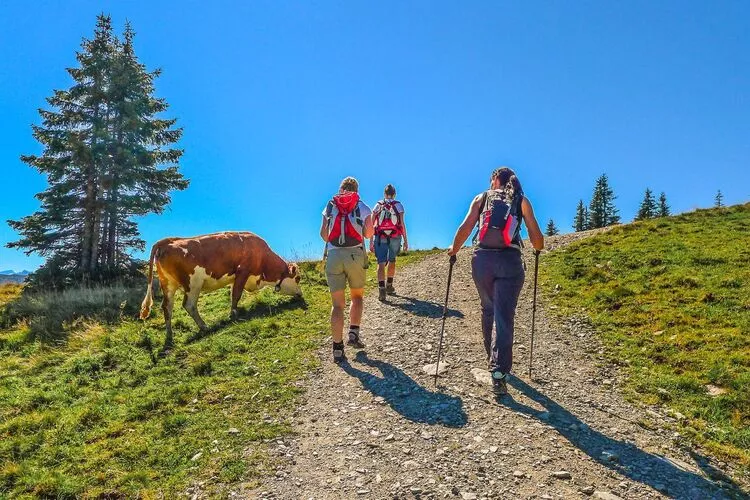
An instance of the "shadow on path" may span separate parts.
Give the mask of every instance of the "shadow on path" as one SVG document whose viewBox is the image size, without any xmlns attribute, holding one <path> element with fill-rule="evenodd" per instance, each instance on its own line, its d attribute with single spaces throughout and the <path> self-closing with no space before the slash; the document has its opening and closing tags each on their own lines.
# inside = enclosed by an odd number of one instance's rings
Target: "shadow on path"
<svg viewBox="0 0 750 500">
<path fill-rule="evenodd" d="M 343 371 L 359 380 L 365 388 L 375 396 L 379 396 L 396 411 L 405 418 L 414 422 L 458 428 L 467 424 L 467 416 L 463 409 L 463 404 L 460 398 L 430 391 L 421 386 L 401 370 L 386 362 L 368 358 L 365 352 L 359 351 L 355 357 L 355 361 L 377 369 L 382 373 L 381 377 L 359 369 L 347 362 L 341 365 Z"/>
<path fill-rule="evenodd" d="M 432 301 L 427 301 L 405 296 L 395 295 L 406 302 L 396 302 L 386 301 L 385 304 L 393 307 L 398 308 L 418 316 L 433 318 L 441 318 L 443 311 L 443 305 Z M 454 317 L 463 318 L 464 314 L 459 310 L 449 308 L 447 312 L 447 317 Z"/>
<path fill-rule="evenodd" d="M 724 475 L 724 490 L 717 484 L 661 456 L 645 452 L 633 444 L 611 438 L 589 427 L 577 417 L 557 403 L 516 377 L 511 376 L 508 383 L 522 394 L 544 407 L 544 412 L 514 400 L 509 394 L 497 400 L 499 404 L 519 413 L 528 415 L 556 428 L 558 432 L 572 444 L 588 455 L 595 461 L 633 480 L 647 485 L 670 497 L 696 499 L 715 498 L 746 498 L 736 484 Z"/>
</svg>

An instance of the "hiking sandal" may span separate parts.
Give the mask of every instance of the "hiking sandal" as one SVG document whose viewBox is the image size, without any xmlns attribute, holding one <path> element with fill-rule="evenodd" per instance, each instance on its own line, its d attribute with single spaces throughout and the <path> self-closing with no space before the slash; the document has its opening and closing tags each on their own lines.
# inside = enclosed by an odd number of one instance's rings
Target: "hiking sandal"
<svg viewBox="0 0 750 500">
<path fill-rule="evenodd" d="M 339 343 L 333 343 L 333 361 L 336 363 L 341 363 L 347 360 L 344 351 L 344 346 L 343 342 Z"/>
<path fill-rule="evenodd" d="M 359 332 L 351 330 L 349 330 L 347 345 L 351 346 L 357 349 L 362 349 L 366 347 L 362 342 L 359 337 Z"/>
</svg>

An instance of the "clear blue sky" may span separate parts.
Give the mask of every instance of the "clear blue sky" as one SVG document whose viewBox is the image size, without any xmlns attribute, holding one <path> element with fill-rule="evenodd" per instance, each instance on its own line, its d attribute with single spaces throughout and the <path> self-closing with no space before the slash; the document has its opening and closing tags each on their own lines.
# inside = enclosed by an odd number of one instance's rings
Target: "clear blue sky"
<svg viewBox="0 0 750 500">
<path fill-rule="evenodd" d="M 632 219 L 645 187 L 665 191 L 675 212 L 710 206 L 719 187 L 730 204 L 750 199 L 750 1 L 547 1 L 543 2 L 353 1 L 156 2 L 141 0 L 102 2 L 4 0 L 0 8 L 0 161 L 3 177 L 0 219 L 19 218 L 38 208 L 33 195 L 43 189 L 46 181 L 17 157 L 41 151 L 29 129 L 53 89 L 66 88 L 72 83 L 64 68 L 75 64 L 74 56 L 82 37 L 91 37 L 98 12 L 110 13 L 119 31 L 128 18 L 136 29 L 136 52 L 149 68 L 163 68 L 156 91 L 172 105 L 168 113 L 184 127 L 182 172 L 192 181 L 189 190 L 176 194 L 167 214 L 143 218 L 140 226 L 149 246 L 161 237 L 234 229 L 256 231 L 283 255 L 321 253 L 317 233 L 321 209 L 345 174 L 358 177 L 364 199 L 375 203 L 387 181 L 395 184 L 406 207 L 412 246 L 447 246 L 473 195 L 485 188 L 491 169 L 505 163 L 517 171 L 543 225 L 550 217 L 568 231 L 578 198 L 588 200 L 596 175 L 609 173 L 624 221 Z M 42 260 L 3 248 L 0 252 L 0 268 L 35 268 Z M 17 238 L 7 225 L 1 223 L 0 245 Z"/>
</svg>

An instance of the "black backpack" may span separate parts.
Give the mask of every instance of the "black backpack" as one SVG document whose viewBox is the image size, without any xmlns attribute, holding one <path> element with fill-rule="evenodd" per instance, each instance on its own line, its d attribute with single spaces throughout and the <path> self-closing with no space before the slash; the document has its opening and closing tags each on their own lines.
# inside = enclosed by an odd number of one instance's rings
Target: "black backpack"
<svg viewBox="0 0 750 500">
<path fill-rule="evenodd" d="M 483 194 L 477 232 L 473 241 L 481 248 L 491 249 L 521 248 L 522 244 L 520 234 L 521 230 L 522 214 L 521 203 L 524 196 L 520 193 L 514 194 L 511 200 L 506 200 L 506 193 L 501 190 L 489 190 Z"/>
</svg>

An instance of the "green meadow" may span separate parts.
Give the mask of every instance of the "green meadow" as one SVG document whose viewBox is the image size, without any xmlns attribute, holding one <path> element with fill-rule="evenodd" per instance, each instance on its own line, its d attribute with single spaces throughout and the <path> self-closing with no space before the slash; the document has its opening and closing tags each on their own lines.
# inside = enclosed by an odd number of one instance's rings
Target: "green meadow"
<svg viewBox="0 0 750 500">
<path fill-rule="evenodd" d="M 164 337 L 164 325 L 157 299 L 151 319 L 143 323 L 135 318 L 146 288 L 77 289 L 20 299 L 21 286 L 0 286 L 0 307 L 5 328 L 0 331 L 0 496 L 64 498 L 171 497 L 197 482 L 203 483 L 202 490 L 219 496 L 227 484 L 252 483 L 275 466 L 263 443 L 292 432 L 291 411 L 301 391 L 300 382 L 319 362 L 315 351 L 328 334 L 329 299 L 320 263 L 303 263 L 304 300 L 281 296 L 268 289 L 243 296 L 239 321 L 229 321 L 229 288 L 201 296 L 199 308 L 211 331 L 199 338 L 195 324 L 179 306 L 174 309 L 175 347 L 165 356 L 159 356 Z M 417 261 L 430 252 L 415 251 L 404 255 L 401 264 Z M 368 281 L 373 285 L 376 265 L 370 265 Z"/>
<path fill-rule="evenodd" d="M 750 466 L 750 203 L 721 209 L 700 210 L 672 217 L 656 219 L 620 226 L 546 255 L 539 266 L 545 290 L 561 313 L 587 316 L 601 333 L 612 362 L 623 366 L 627 375 L 625 390 L 630 398 L 649 405 L 666 405 L 677 418 L 681 431 L 716 455 L 742 465 L 746 474 Z"/>
</svg>

